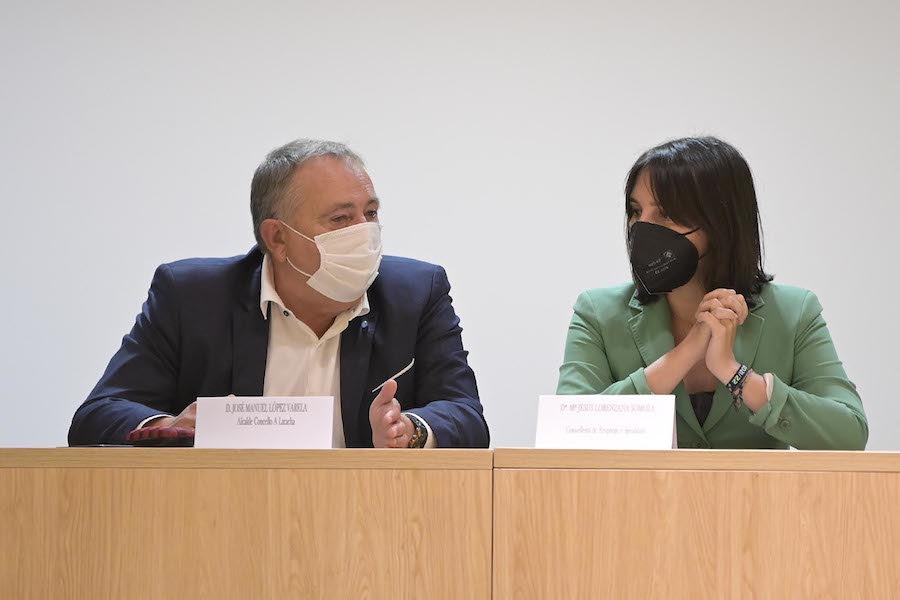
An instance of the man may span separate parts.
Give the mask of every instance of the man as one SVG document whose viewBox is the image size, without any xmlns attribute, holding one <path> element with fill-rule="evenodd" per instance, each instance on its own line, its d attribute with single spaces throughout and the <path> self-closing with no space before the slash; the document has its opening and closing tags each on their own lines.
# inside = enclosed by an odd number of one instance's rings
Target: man
<svg viewBox="0 0 900 600">
<path fill-rule="evenodd" d="M 341 143 L 301 139 L 272 151 L 255 172 L 251 188 L 251 209 L 257 245 L 245 256 L 221 259 L 189 259 L 158 267 L 142 311 L 91 394 L 75 413 L 69 433 L 69 445 L 122 442 L 134 429 L 145 427 L 194 428 L 197 396 L 335 396 L 334 447 L 487 447 L 490 439 L 474 377 L 462 344 L 460 323 L 452 307 L 446 274 L 440 266 L 381 254 L 380 203 L 360 158 Z M 412 369 L 387 383 L 376 396 L 372 390 L 416 359 Z"/>
</svg>

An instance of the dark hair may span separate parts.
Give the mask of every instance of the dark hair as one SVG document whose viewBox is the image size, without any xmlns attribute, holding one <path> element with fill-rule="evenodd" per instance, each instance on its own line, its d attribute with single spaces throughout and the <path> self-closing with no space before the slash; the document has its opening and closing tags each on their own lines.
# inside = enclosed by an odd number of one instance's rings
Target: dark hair
<svg viewBox="0 0 900 600">
<path fill-rule="evenodd" d="M 301 138 L 288 143 L 270 152 L 256 170 L 251 183 L 251 213 L 255 237 L 260 250 L 264 253 L 268 251 L 260 232 L 260 225 L 264 220 L 272 218 L 283 218 L 296 208 L 296 206 L 284 206 L 282 195 L 293 172 L 308 161 L 321 156 L 331 156 L 341 159 L 354 166 L 363 169 L 364 165 L 362 159 L 344 144 L 330 141 Z"/>
<path fill-rule="evenodd" d="M 676 223 L 704 230 L 709 244 L 705 258 L 708 290 L 730 288 L 743 295 L 752 307 L 754 298 L 773 277 L 764 271 L 762 233 L 754 185 L 750 169 L 745 159 L 734 147 L 714 137 L 698 137 L 673 140 L 652 148 L 639 157 L 628 174 L 625 187 L 626 235 L 630 248 L 630 230 L 628 223 L 632 216 L 630 197 L 641 173 L 648 172 L 651 191 L 661 210 Z M 652 302 L 659 297 L 647 294 L 635 279 L 640 303 Z"/>
</svg>

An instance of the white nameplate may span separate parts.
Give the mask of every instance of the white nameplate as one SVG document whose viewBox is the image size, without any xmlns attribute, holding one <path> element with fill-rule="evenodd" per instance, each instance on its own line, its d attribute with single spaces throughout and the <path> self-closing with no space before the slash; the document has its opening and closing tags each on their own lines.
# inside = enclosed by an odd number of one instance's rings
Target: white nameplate
<svg viewBox="0 0 900 600">
<path fill-rule="evenodd" d="M 668 449 L 677 447 L 675 428 L 675 397 L 671 395 L 571 395 L 567 396 L 541 396 L 539 401 L 535 447 L 569 449 L 648 450 Z"/>
<path fill-rule="evenodd" d="M 334 413 L 334 397 L 235 397 L 198 397 L 195 436 L 195 448 L 282 449 L 328 449 L 332 447 Z"/>
</svg>

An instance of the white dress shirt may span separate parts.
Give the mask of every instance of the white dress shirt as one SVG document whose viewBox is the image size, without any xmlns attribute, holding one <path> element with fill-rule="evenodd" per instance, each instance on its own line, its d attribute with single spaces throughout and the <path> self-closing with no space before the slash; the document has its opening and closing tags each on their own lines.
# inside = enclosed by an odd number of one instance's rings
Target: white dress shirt
<svg viewBox="0 0 900 600">
<path fill-rule="evenodd" d="M 338 315 L 331 326 L 320 338 L 287 308 L 275 288 L 271 258 L 266 254 L 263 261 L 261 282 L 260 309 L 264 318 L 269 320 L 269 337 L 263 396 L 334 396 L 334 409 L 333 448 L 342 448 L 346 446 L 341 413 L 340 390 L 340 351 L 341 335 L 352 319 L 369 313 L 368 298 L 365 294 L 356 306 Z"/>
</svg>

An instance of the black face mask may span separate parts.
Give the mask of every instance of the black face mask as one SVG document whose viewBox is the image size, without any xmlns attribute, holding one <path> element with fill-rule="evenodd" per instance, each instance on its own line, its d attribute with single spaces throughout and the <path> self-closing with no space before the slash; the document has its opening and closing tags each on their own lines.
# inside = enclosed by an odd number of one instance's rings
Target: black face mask
<svg viewBox="0 0 900 600">
<path fill-rule="evenodd" d="M 645 222 L 635 222 L 631 227 L 629 236 L 630 260 L 635 278 L 648 294 L 654 295 L 667 293 L 689 282 L 696 272 L 700 258 L 694 245 L 686 236 L 700 228 L 681 234 L 663 226 Z"/>
</svg>

